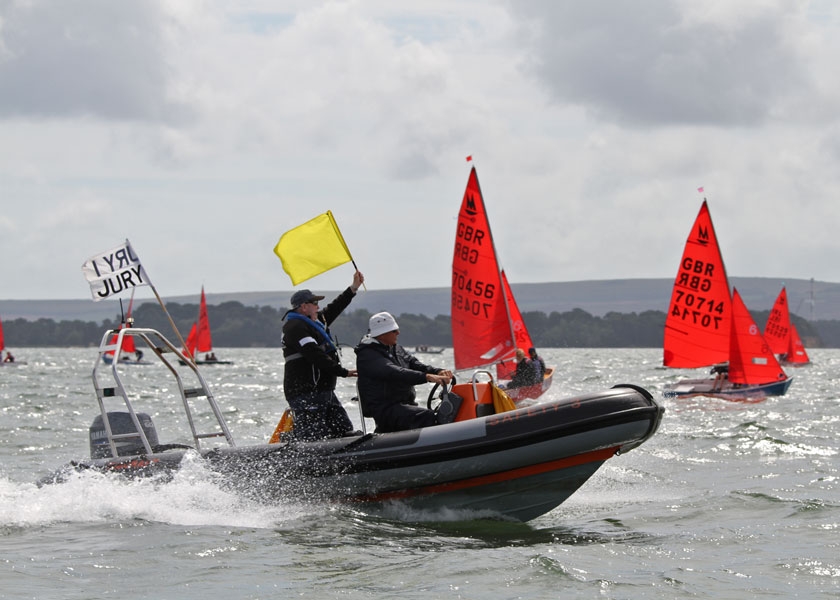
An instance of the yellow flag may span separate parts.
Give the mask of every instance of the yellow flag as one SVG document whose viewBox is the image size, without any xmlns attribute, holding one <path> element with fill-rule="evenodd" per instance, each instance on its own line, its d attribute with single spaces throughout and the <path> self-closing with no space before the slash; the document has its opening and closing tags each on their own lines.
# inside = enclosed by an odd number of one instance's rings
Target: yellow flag
<svg viewBox="0 0 840 600">
<path fill-rule="evenodd" d="M 494 384 L 491 384 L 492 390 L 492 395 L 495 413 L 497 414 L 516 409 L 515 402 L 508 396 L 506 392 Z"/>
<path fill-rule="evenodd" d="M 282 235 L 274 249 L 275 254 L 280 258 L 284 271 L 290 276 L 293 286 L 340 265 L 353 260 L 331 212 L 327 211 L 305 223 L 288 231 Z"/>
</svg>

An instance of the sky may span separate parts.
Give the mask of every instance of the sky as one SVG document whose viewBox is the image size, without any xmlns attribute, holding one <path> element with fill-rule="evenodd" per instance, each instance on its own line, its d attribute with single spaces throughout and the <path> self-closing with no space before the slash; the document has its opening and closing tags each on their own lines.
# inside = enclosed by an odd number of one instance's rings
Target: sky
<svg viewBox="0 0 840 600">
<path fill-rule="evenodd" d="M 449 287 L 456 218 L 471 166 L 476 167 L 501 261 L 511 283 L 675 277 L 683 246 L 703 198 L 707 197 L 729 276 L 840 280 L 840 79 L 835 62 L 840 53 L 840 4 L 831 0 L 617 0 L 559 1 L 417 0 L 411 3 L 390 1 L 176 0 L 120 2 L 109 0 L 0 0 L 0 266 L 0 299 L 79 299 L 91 297 L 80 267 L 88 258 L 130 240 L 160 296 L 279 290 L 294 289 L 272 249 L 283 232 L 331 209 L 368 289 Z M 338 291 L 351 283 L 354 268 L 346 264 L 297 286 Z"/>
</svg>

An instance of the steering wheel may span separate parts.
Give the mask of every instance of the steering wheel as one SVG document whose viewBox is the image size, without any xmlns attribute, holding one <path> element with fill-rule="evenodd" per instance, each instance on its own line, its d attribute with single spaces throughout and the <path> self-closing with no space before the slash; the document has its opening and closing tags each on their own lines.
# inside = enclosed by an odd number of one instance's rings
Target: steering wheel
<svg viewBox="0 0 840 600">
<path fill-rule="evenodd" d="M 429 394 L 427 401 L 427 408 L 431 410 L 436 410 L 440 402 L 442 396 L 447 390 L 446 384 L 444 384 L 439 395 L 435 399 L 435 393 L 442 384 L 435 383 L 432 388 Z M 453 375 L 450 385 L 450 390 L 456 383 L 456 379 Z M 433 405 L 434 400 L 438 400 L 438 404 Z"/>
</svg>

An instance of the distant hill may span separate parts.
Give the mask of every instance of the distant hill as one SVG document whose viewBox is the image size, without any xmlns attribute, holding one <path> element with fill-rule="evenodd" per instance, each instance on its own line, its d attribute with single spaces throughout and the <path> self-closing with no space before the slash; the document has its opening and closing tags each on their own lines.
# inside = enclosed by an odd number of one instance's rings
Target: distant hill
<svg viewBox="0 0 840 600">
<path fill-rule="evenodd" d="M 520 284 L 512 283 L 512 288 L 521 311 L 564 312 L 579 308 L 595 316 L 602 316 L 610 312 L 639 313 L 650 310 L 667 311 L 673 279 L 632 279 Z M 799 279 L 752 278 L 730 277 L 730 284 L 736 287 L 750 309 L 754 311 L 769 311 L 782 286 L 786 286 L 792 313 L 809 320 L 840 320 L 840 284 Z M 66 320 L 101 321 L 114 318 L 120 311 L 118 300 L 98 302 L 86 300 L 0 300 L 0 316 L 4 321 L 19 318 L 30 320 L 46 318 L 58 321 Z M 386 310 L 396 313 L 410 313 L 432 317 L 450 314 L 450 288 L 413 289 L 361 291 L 352 304 L 351 309 L 365 309 L 371 312 Z M 292 291 L 207 294 L 208 304 L 213 305 L 236 300 L 247 306 L 272 306 L 276 308 L 288 305 Z M 198 294 L 191 296 L 163 297 L 163 301 L 198 305 Z M 331 298 L 341 291 L 312 290 Z M 134 302 L 156 302 L 152 299 L 144 298 Z"/>
</svg>

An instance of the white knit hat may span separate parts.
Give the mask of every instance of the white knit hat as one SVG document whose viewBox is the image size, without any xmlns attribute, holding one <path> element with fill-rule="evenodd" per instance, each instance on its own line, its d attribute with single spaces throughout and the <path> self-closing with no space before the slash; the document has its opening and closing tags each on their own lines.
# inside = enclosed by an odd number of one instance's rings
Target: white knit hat
<svg viewBox="0 0 840 600">
<path fill-rule="evenodd" d="M 369 333 L 372 338 L 399 329 L 397 322 L 391 314 L 387 312 L 380 312 L 370 317 L 369 324 Z"/>
</svg>

